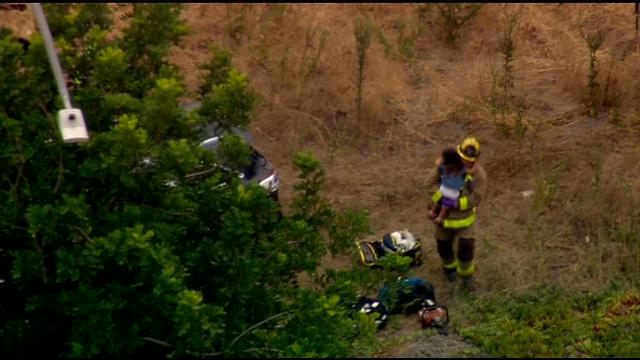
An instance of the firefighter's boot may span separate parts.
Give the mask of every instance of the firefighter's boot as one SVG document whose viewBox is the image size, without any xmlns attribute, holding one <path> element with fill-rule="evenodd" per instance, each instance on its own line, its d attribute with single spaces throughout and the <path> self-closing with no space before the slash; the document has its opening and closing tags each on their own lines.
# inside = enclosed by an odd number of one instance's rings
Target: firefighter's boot
<svg viewBox="0 0 640 360">
<path fill-rule="evenodd" d="M 475 282 L 473 275 L 468 275 L 470 276 L 461 276 L 462 280 L 462 288 L 469 292 L 475 292 L 477 288 Z"/>
<path fill-rule="evenodd" d="M 462 279 L 462 284 L 463 288 L 470 292 L 474 292 L 476 289 L 475 283 L 473 275 L 475 271 L 475 267 L 473 262 L 459 262 L 457 269 L 457 273 Z"/>
<path fill-rule="evenodd" d="M 444 271 L 446 279 L 450 282 L 454 282 L 456 280 L 457 276 L 457 271 L 454 269 L 446 269 L 445 267 Z"/>
<path fill-rule="evenodd" d="M 448 264 L 443 263 L 443 268 L 446 279 L 450 282 L 454 282 L 456 280 L 457 276 L 458 261 L 454 259 L 453 261 L 448 263 Z"/>
</svg>

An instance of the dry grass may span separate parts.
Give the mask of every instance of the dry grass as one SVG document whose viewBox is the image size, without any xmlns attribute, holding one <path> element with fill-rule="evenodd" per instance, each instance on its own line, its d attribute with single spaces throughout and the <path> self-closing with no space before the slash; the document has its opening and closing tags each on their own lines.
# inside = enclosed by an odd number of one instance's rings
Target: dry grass
<svg viewBox="0 0 640 360">
<path fill-rule="evenodd" d="M 35 26 L 35 19 L 29 10 L 24 11 L 12 10 L 0 10 L 0 27 L 6 27 L 12 30 L 17 37 L 21 37 L 27 39 L 34 34 L 37 30 Z"/>
<path fill-rule="evenodd" d="M 281 198 L 286 207 L 291 198 L 296 175 L 292 162 L 294 152 L 304 149 L 316 152 L 327 170 L 327 194 L 338 207 L 368 207 L 374 236 L 406 227 L 423 239 L 426 263 L 415 272 L 434 282 L 443 301 L 452 300 L 456 290 L 441 279 L 431 224 L 426 221 L 426 174 L 436 156 L 445 145 L 453 145 L 468 133 L 479 137 L 483 148 L 482 160 L 490 178 L 490 194 L 481 205 L 478 225 L 477 258 L 480 293 L 511 289 L 525 289 L 545 282 L 593 289 L 603 282 L 611 273 L 620 274 L 620 264 L 631 264 L 623 244 L 584 241 L 602 205 L 624 201 L 629 193 L 610 193 L 615 201 L 584 197 L 594 172 L 588 162 L 594 154 L 600 155 L 608 175 L 627 170 L 633 189 L 640 184 L 634 174 L 640 166 L 635 138 L 640 118 L 637 114 L 639 51 L 634 32 L 633 4 L 622 4 L 508 4 L 521 7 L 521 17 L 515 32 L 514 91 L 526 98 L 527 139 L 503 136 L 490 121 L 489 95 L 494 71 L 499 71 L 502 64 L 498 43 L 504 4 L 488 4 L 464 27 L 457 49 L 447 48 L 436 34 L 438 29 L 428 28 L 416 44 L 422 55 L 410 62 L 385 56 L 383 47 L 376 39 L 371 44 L 366 72 L 364 99 L 366 123 L 355 124 L 356 50 L 352 24 L 357 15 L 368 16 L 389 35 L 397 21 L 417 22 L 414 4 L 186 4 L 184 15 L 192 30 L 183 47 L 174 51 L 171 59 L 183 68 L 189 89 L 195 90 L 198 80 L 197 64 L 207 60 L 209 44 L 224 45 L 232 51 L 234 64 L 250 76 L 251 82 L 264 100 L 253 126 L 258 147 L 274 162 L 282 179 Z M 588 48 L 578 29 L 592 27 L 598 22 L 610 29 L 602 49 L 598 54 L 601 86 L 605 85 L 611 67 L 609 85 L 619 88 L 621 117 L 624 129 L 608 124 L 606 115 L 596 119 L 585 118 L 581 101 L 587 82 Z M 532 213 L 532 198 L 522 198 L 521 191 L 536 189 L 536 175 L 551 171 L 552 165 L 563 158 L 568 165 L 560 178 L 558 192 L 541 216 Z M 317 57 L 315 70 L 305 76 L 305 67 L 319 47 L 320 33 L 326 33 L 326 44 Z M 627 216 L 615 208 L 608 208 L 617 219 Z M 315 31 L 316 37 L 307 42 L 305 34 Z"/>
</svg>

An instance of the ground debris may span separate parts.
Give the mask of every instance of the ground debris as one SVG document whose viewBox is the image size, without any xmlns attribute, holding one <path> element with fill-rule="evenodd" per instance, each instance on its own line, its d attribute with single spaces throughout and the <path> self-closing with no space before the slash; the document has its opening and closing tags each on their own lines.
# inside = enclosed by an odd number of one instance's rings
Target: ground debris
<svg viewBox="0 0 640 360">
<path fill-rule="evenodd" d="M 465 341 L 457 333 L 451 333 L 446 336 L 438 334 L 430 334 L 425 331 L 423 336 L 417 336 L 414 340 L 404 344 L 387 353 L 383 354 L 377 357 L 419 358 L 488 358 L 489 356 L 481 351 L 478 347 Z"/>
</svg>

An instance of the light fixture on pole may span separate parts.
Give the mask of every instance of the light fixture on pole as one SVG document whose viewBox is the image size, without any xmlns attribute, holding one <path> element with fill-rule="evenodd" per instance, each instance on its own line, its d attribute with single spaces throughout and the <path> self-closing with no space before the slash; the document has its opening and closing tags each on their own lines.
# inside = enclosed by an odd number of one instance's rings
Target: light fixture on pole
<svg viewBox="0 0 640 360">
<path fill-rule="evenodd" d="M 39 29 L 42 36 L 51 66 L 57 85 L 59 93 L 64 103 L 65 108 L 58 112 L 58 125 L 62 135 L 63 141 L 68 143 L 83 142 L 87 142 L 89 138 L 83 115 L 81 110 L 72 107 L 68 91 L 64 79 L 61 66 L 55 49 L 54 44 L 45 15 L 40 3 L 32 3 L 32 9 Z"/>
</svg>

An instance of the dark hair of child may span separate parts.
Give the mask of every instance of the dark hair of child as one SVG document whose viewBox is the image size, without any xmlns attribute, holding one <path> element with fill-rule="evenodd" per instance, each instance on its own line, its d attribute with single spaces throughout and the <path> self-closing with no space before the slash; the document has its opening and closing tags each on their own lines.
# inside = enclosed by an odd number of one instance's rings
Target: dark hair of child
<svg viewBox="0 0 640 360">
<path fill-rule="evenodd" d="M 464 164 L 460 156 L 454 148 L 447 148 L 442 151 L 443 164 L 448 170 L 453 171 L 460 171 L 464 168 Z"/>
</svg>

